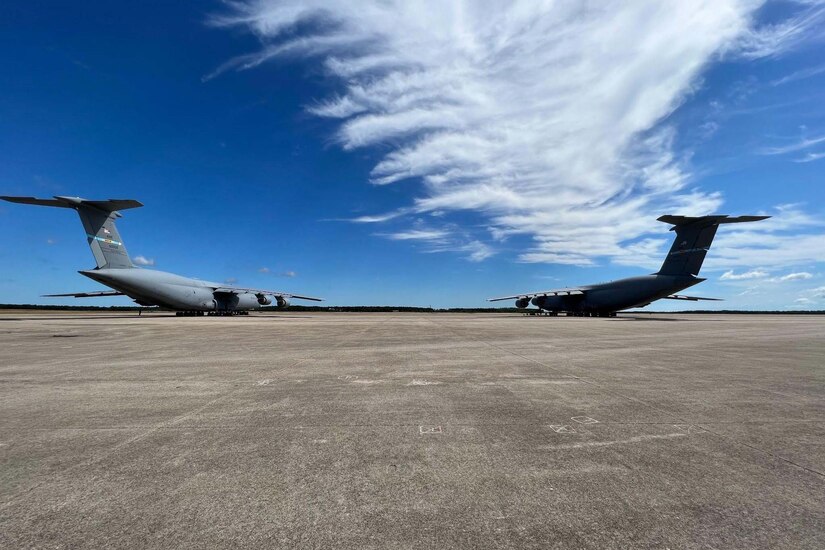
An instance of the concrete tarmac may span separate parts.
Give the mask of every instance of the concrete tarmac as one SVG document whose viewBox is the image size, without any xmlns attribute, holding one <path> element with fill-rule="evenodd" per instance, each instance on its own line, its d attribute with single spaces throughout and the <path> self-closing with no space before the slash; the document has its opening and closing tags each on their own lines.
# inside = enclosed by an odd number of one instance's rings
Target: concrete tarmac
<svg viewBox="0 0 825 550">
<path fill-rule="evenodd" d="M 626 314 L 617 318 L 536 318 L 505 314 L 260 314 L 234 318 L 180 318 L 166 315 L 6 312 L 0 314 L 0 548 L 10 548 L 645 548 L 825 548 L 825 316 Z"/>
</svg>

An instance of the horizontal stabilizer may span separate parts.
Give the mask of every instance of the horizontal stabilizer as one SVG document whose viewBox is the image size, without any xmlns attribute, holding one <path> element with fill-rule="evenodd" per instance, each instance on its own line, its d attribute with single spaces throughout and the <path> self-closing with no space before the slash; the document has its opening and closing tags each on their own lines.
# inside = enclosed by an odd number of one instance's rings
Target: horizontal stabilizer
<svg viewBox="0 0 825 550">
<path fill-rule="evenodd" d="M 700 297 L 696 297 L 681 295 L 671 295 L 664 297 L 667 299 L 679 300 L 696 301 L 723 301 L 723 299 L 716 298 Z"/>
<path fill-rule="evenodd" d="M 663 215 L 656 219 L 659 221 L 671 224 L 675 226 L 681 226 L 693 224 L 700 225 L 712 225 L 732 223 L 738 223 L 758 221 L 770 218 L 770 216 L 754 216 L 750 215 L 733 217 L 725 215 L 716 215 L 695 217 L 675 215 Z"/>
<path fill-rule="evenodd" d="M 40 199 L 33 197 L 0 196 L 0 199 L 10 202 L 16 203 L 68 208 L 76 208 L 82 205 L 92 207 L 105 212 L 111 212 L 144 206 L 139 201 L 131 199 L 110 199 L 101 201 L 89 200 L 76 197 L 56 196 L 52 199 Z"/>
<path fill-rule="evenodd" d="M 29 204 L 36 205 L 57 207 L 72 208 L 72 205 L 55 199 L 40 199 L 33 197 L 2 196 L 1 196 L 0 199 L 10 202 L 24 204 Z"/>
<path fill-rule="evenodd" d="M 57 294 L 53 294 L 43 295 L 43 297 L 73 297 L 78 298 L 95 297 L 118 296 L 123 296 L 124 293 L 117 291 L 112 290 L 110 291 L 103 291 L 83 292 L 75 293 Z"/>
</svg>

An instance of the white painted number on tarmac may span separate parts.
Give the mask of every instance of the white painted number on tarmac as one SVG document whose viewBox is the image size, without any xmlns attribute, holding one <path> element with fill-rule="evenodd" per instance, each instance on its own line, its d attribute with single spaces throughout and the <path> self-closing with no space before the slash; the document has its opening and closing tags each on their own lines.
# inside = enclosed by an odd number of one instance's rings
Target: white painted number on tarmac
<svg viewBox="0 0 825 550">
<path fill-rule="evenodd" d="M 419 431 L 420 435 L 437 434 L 443 434 L 442 426 L 425 426 L 421 425 L 423 426 L 419 426 Z"/>
</svg>

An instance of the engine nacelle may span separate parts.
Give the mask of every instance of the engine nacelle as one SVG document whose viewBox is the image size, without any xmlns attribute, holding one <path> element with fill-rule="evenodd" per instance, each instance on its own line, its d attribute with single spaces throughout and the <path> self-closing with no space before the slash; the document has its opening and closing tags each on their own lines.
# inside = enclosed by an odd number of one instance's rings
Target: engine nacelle
<svg viewBox="0 0 825 550">
<path fill-rule="evenodd" d="M 520 309 L 527 308 L 531 300 L 527 297 L 526 297 L 518 299 L 515 303 L 515 306 Z"/>
<path fill-rule="evenodd" d="M 264 294 L 258 294 L 256 295 L 258 304 L 263 305 L 269 305 L 273 302 L 272 301 L 269 297 Z"/>
<path fill-rule="evenodd" d="M 276 296 L 277 306 L 277 307 L 281 308 L 285 308 L 289 307 L 290 303 L 288 299 L 282 296 Z"/>
</svg>

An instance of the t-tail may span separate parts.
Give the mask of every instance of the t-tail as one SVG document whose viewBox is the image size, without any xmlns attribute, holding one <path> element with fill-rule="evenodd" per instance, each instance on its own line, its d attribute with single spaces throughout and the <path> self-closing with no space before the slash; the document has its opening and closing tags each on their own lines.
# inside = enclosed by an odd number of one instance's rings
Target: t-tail
<svg viewBox="0 0 825 550">
<path fill-rule="evenodd" d="M 673 224 L 672 230 L 676 231 L 676 237 L 670 250 L 658 274 L 680 276 L 697 276 L 718 228 L 719 224 L 749 222 L 763 220 L 771 216 L 744 216 L 732 217 L 721 215 L 694 217 L 671 215 L 665 215 L 658 218 L 658 221 Z"/>
<path fill-rule="evenodd" d="M 122 216 L 117 211 L 144 206 L 139 201 L 128 199 L 112 199 L 100 201 L 96 201 L 73 197 L 56 196 L 52 199 L 40 199 L 32 197 L 22 197 L 0 196 L 1 199 L 11 202 L 65 208 L 71 208 L 77 211 L 84 227 L 89 245 L 96 261 L 98 269 L 109 268 L 134 268 L 115 224 L 115 219 Z"/>
</svg>

